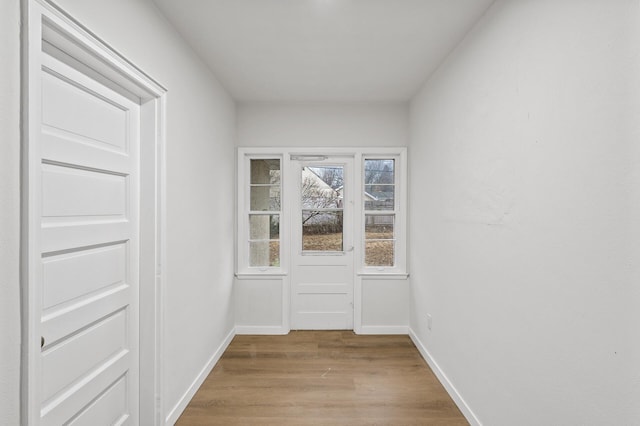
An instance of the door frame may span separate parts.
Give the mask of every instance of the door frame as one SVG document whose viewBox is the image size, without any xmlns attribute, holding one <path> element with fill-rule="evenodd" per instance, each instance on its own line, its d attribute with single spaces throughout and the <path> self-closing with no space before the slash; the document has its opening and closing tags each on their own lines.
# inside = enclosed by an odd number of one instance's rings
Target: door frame
<svg viewBox="0 0 640 426">
<path fill-rule="evenodd" d="M 293 200 L 289 206 L 291 210 L 290 220 L 289 245 L 290 285 L 289 324 L 291 329 L 300 329 L 294 318 L 295 303 L 296 267 L 300 266 L 300 259 L 306 256 L 321 263 L 323 260 L 341 258 L 346 255 L 350 258 L 351 316 L 351 330 L 355 330 L 356 325 L 355 316 L 356 258 L 355 254 L 356 224 L 355 208 L 356 204 L 355 196 L 357 192 L 358 180 L 355 175 L 356 161 L 356 155 L 352 153 L 330 154 L 331 149 L 327 149 L 325 153 L 301 154 L 289 155 L 291 172 L 287 177 L 293 181 L 287 183 L 293 191 L 288 198 Z M 333 165 L 344 164 L 344 186 L 347 197 L 343 206 L 344 219 L 343 238 L 343 250 L 338 254 L 334 252 L 312 252 L 305 255 L 302 249 L 302 233 L 300 219 L 301 209 L 301 189 L 300 174 L 304 167 L 314 166 Z"/>
<path fill-rule="evenodd" d="M 241 146 L 237 148 L 236 245 L 236 284 L 243 288 L 237 294 L 237 305 L 246 309 L 261 305 L 261 311 L 268 313 L 269 326 L 261 323 L 237 325 L 235 330 L 240 334 L 287 334 L 291 329 L 290 315 L 291 311 L 291 268 L 290 261 L 291 240 L 288 234 L 294 212 L 286 208 L 281 211 L 281 249 L 283 254 L 280 267 L 258 268 L 249 268 L 247 251 L 243 248 L 247 238 L 248 188 L 249 160 L 263 158 L 277 158 L 281 160 L 282 188 L 283 199 L 295 195 L 295 182 L 287 177 L 293 168 L 291 157 L 312 156 L 353 155 L 355 184 L 360 188 L 364 184 L 363 175 L 364 160 L 368 158 L 397 158 L 397 181 L 399 185 L 398 194 L 400 209 L 397 226 L 397 264 L 392 268 L 368 268 L 363 265 L 364 247 L 363 236 L 364 226 L 362 206 L 364 202 L 362 192 L 357 188 L 354 193 L 354 330 L 355 334 L 400 333 L 407 332 L 400 329 L 363 323 L 363 294 L 373 280 L 404 280 L 408 279 L 406 254 L 407 228 L 407 148 L 402 146 L 317 147 L 253 146 Z M 261 296 L 266 289 L 280 293 L 279 303 L 265 300 Z M 274 309 L 281 313 L 281 321 L 275 325 L 272 321 Z M 253 288 L 259 288 L 262 290 L 252 295 Z"/>
<path fill-rule="evenodd" d="M 140 401 L 139 414 L 144 424 L 164 424 L 162 392 L 163 376 L 162 352 L 163 338 L 163 291 L 166 269 L 165 141 L 166 103 L 166 89 L 134 65 L 50 0 L 21 0 L 22 20 L 21 119 L 21 282 L 22 328 L 21 373 L 21 424 L 39 425 L 40 330 L 41 292 L 37 284 L 42 276 L 38 266 L 40 234 L 39 214 L 40 174 L 39 130 L 41 105 L 40 78 L 42 55 L 45 50 L 108 87 L 140 103 L 140 215 L 152 219 L 140 224 L 139 235 L 140 274 L 139 279 L 139 353 Z"/>
</svg>

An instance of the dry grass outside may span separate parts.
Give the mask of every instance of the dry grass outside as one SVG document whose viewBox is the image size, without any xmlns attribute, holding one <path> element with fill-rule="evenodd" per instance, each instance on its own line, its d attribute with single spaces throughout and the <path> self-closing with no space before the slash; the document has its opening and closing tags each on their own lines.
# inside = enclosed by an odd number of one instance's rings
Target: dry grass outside
<svg viewBox="0 0 640 426">
<path fill-rule="evenodd" d="M 374 241 L 372 242 L 367 242 L 365 249 L 365 266 L 394 266 L 394 258 L 393 241 Z"/>
<path fill-rule="evenodd" d="M 393 233 L 388 231 L 382 232 L 367 232 L 366 236 L 368 240 L 374 240 L 365 242 L 365 264 L 368 266 L 393 266 L 394 262 L 394 242 L 389 239 L 393 238 Z M 320 234 L 304 235 L 303 240 L 303 250 L 310 251 L 343 251 L 342 233 L 334 233 L 332 234 Z"/>
<path fill-rule="evenodd" d="M 342 233 L 332 233 L 330 234 L 307 234 L 303 235 L 303 250 L 308 251 L 343 251 L 343 237 Z"/>
<path fill-rule="evenodd" d="M 280 246 L 280 242 L 278 241 L 270 241 L 269 244 L 269 248 L 270 266 L 276 267 L 280 266 L 280 260 L 279 256 Z"/>
<path fill-rule="evenodd" d="M 388 231 L 381 232 L 367 232 L 365 244 L 365 264 L 368 266 L 393 266 L 394 258 L 394 248 L 393 233 Z M 342 233 L 331 233 L 329 234 L 308 234 L 303 236 L 303 250 L 308 251 L 343 251 L 343 237 Z M 280 241 L 271 241 L 269 244 L 269 261 L 270 266 L 280 266 L 280 261 L 279 255 L 280 247 Z"/>
</svg>

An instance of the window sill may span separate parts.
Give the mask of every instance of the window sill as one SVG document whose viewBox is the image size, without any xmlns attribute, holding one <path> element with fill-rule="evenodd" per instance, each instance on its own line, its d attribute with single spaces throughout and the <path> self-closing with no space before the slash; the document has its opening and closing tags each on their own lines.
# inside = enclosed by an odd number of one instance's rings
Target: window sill
<svg viewBox="0 0 640 426">
<path fill-rule="evenodd" d="M 263 272 L 255 272 L 239 273 L 235 273 L 235 277 L 240 280 L 258 280 L 262 279 L 265 280 L 282 278 L 287 276 L 289 274 L 282 272 L 274 272 L 267 271 Z"/>
<path fill-rule="evenodd" d="M 383 280 L 404 280 L 408 279 L 410 275 L 409 273 L 391 272 L 372 272 L 366 271 L 368 272 L 359 272 L 357 275 L 362 278 L 370 279 Z"/>
</svg>

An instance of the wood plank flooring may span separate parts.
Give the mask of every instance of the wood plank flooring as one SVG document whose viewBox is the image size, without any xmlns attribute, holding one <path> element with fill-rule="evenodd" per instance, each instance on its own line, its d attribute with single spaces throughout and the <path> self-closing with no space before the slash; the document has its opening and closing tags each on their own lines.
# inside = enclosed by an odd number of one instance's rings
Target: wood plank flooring
<svg viewBox="0 0 640 426">
<path fill-rule="evenodd" d="M 196 394 L 176 424 L 182 426 L 219 425 L 469 425 L 420 355 L 408 336 L 361 336 L 349 331 L 295 331 L 285 336 L 236 336 L 202 386 Z"/>
</svg>

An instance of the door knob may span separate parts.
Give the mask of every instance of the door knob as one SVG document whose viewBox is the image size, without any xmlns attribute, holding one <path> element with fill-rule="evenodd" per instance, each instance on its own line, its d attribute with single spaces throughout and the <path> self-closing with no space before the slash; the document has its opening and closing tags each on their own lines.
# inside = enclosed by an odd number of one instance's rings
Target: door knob
<svg viewBox="0 0 640 426">
<path fill-rule="evenodd" d="M 41 346 L 41 348 L 43 348 L 45 344 L 45 339 L 42 335 L 41 338 L 41 342 L 40 340 Z"/>
</svg>

